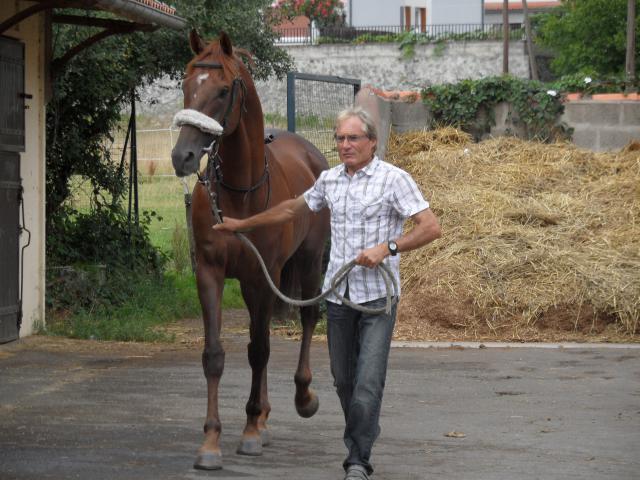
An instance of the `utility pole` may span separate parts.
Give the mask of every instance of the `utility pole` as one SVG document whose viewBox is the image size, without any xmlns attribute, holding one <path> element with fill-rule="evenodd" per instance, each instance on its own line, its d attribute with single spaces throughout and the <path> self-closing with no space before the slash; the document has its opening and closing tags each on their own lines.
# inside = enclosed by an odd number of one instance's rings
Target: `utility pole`
<svg viewBox="0 0 640 480">
<path fill-rule="evenodd" d="M 530 22 L 528 13 L 528 9 L 527 0 L 522 0 L 523 4 L 523 10 L 527 48 L 529 57 L 529 61 L 531 73 L 531 78 L 534 80 L 539 80 L 537 65 L 533 44 L 532 34 Z"/>
<path fill-rule="evenodd" d="M 508 4 L 508 0 L 503 0 L 503 39 L 503 75 L 507 75 L 509 72 L 509 58 L 508 60 L 509 52 L 509 25 Z"/>
<path fill-rule="evenodd" d="M 627 17 L 627 34 L 626 57 L 625 74 L 626 72 L 626 80 L 629 85 L 635 81 L 635 73 L 636 67 L 635 58 L 636 42 L 635 38 L 636 22 L 636 0 L 628 0 Z"/>
</svg>

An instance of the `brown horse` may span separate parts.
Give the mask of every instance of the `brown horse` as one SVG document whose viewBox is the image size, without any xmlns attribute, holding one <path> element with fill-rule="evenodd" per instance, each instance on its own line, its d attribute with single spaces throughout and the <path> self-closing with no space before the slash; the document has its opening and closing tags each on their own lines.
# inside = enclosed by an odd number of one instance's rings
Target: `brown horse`
<svg viewBox="0 0 640 480">
<path fill-rule="evenodd" d="M 208 45 L 192 30 L 189 43 L 196 56 L 187 66 L 183 86 L 185 112 L 179 123 L 183 125 L 177 142 L 172 152 L 172 160 L 177 175 L 181 177 L 197 172 L 203 152 L 208 150 L 210 161 L 205 173 L 209 181 L 197 183 L 193 193 L 192 217 L 197 263 L 196 277 L 204 324 L 205 344 L 202 359 L 208 394 L 207 413 L 204 427 L 205 437 L 194 466 L 203 469 L 219 469 L 222 465 L 220 443 L 221 425 L 218 409 L 218 386 L 223 371 L 225 353 L 220 341 L 222 319 L 221 300 L 225 278 L 237 278 L 250 315 L 250 339 L 248 357 L 252 372 L 251 388 L 246 407 L 247 420 L 237 452 L 246 455 L 260 455 L 269 438 L 266 422 L 270 412 L 267 388 L 267 367 L 270 351 L 270 322 L 275 298 L 253 253 L 234 235 L 211 229 L 216 220 L 211 207 L 216 204 L 222 214 L 237 218 L 248 217 L 282 201 L 301 195 L 328 166 L 326 160 L 314 146 L 299 136 L 283 131 L 270 131 L 272 141 L 265 143 L 262 108 L 250 73 L 237 54 L 248 56 L 247 52 L 234 48 L 228 36 L 223 32 L 218 40 Z M 310 214 L 288 224 L 252 231 L 247 235 L 261 253 L 275 283 L 295 271 L 301 297 L 308 298 L 319 292 L 323 248 L 329 231 L 328 211 Z M 302 417 L 311 417 L 318 409 L 318 397 L 309 387 L 311 380 L 309 353 L 311 338 L 319 315 L 318 306 L 300 308 L 303 333 L 298 365 L 294 378 L 296 387 L 295 408 Z"/>
</svg>

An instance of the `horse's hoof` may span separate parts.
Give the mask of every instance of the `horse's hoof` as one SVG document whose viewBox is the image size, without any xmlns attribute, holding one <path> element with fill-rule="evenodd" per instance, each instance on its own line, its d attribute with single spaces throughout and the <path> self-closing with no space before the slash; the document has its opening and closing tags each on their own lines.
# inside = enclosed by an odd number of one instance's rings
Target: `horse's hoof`
<svg viewBox="0 0 640 480">
<path fill-rule="evenodd" d="M 313 416 L 317 411 L 319 407 L 319 400 L 317 395 L 311 389 L 309 393 L 310 399 L 306 405 L 299 405 L 296 401 L 296 409 L 299 415 L 304 418 L 309 418 Z"/>
<path fill-rule="evenodd" d="M 260 437 L 255 438 L 243 439 L 239 445 L 237 450 L 237 454 L 251 456 L 259 456 L 263 454 L 262 449 L 263 445 Z"/>
<path fill-rule="evenodd" d="M 272 435 L 270 430 L 265 428 L 266 429 L 260 430 L 260 439 L 263 447 L 267 446 L 271 443 L 272 439 Z"/>
<path fill-rule="evenodd" d="M 194 464 L 194 469 L 207 470 L 217 470 L 222 469 L 222 457 L 221 453 L 206 452 L 198 454 L 198 455 Z"/>
</svg>

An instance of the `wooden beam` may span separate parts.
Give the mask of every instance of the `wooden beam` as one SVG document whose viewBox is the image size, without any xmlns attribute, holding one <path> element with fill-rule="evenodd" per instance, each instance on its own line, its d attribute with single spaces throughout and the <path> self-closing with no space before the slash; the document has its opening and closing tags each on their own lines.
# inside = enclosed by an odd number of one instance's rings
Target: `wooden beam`
<svg viewBox="0 0 640 480">
<path fill-rule="evenodd" d="M 502 10 L 503 27 L 503 75 L 507 75 L 509 71 L 509 38 L 510 32 L 509 25 L 508 0 L 503 0 L 503 12 Z"/>
<path fill-rule="evenodd" d="M 115 19 L 72 15 L 60 14 L 54 14 L 52 17 L 52 22 L 57 23 L 104 28 L 106 29 L 113 28 L 129 28 L 129 26 L 135 26 L 137 31 L 153 31 L 153 24 L 144 24 Z"/>
<path fill-rule="evenodd" d="M 636 42 L 635 34 L 636 26 L 636 0 L 628 0 L 627 19 L 627 31 L 626 60 L 625 69 L 627 82 L 631 83 L 635 81 L 636 73 L 635 74 L 636 66 L 635 60 Z"/>
<path fill-rule="evenodd" d="M 35 14 L 48 9 L 54 8 L 58 2 L 57 0 L 47 0 L 37 4 L 33 5 L 22 10 L 0 24 L 0 34 L 2 34 L 9 29 L 23 20 Z"/>
<path fill-rule="evenodd" d="M 118 34 L 129 34 L 140 29 L 137 28 L 140 24 L 125 22 L 127 25 L 104 30 L 86 39 L 68 51 L 61 57 L 52 61 L 52 70 L 54 77 L 66 63 L 82 51 L 94 44 L 110 36 Z M 152 25 L 142 25 L 145 31 L 153 31 L 159 27 Z"/>
<path fill-rule="evenodd" d="M 527 0 L 522 0 L 523 11 L 524 17 L 525 31 L 529 61 L 531 73 L 531 78 L 534 80 L 539 80 L 538 70 L 537 63 L 534 50 L 531 27 L 530 20 L 528 12 L 528 7 Z"/>
</svg>

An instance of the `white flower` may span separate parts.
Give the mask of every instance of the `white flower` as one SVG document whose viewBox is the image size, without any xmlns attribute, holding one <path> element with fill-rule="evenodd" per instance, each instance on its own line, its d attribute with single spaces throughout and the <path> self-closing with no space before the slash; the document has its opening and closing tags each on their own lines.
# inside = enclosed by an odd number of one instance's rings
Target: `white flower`
<svg viewBox="0 0 640 480">
<path fill-rule="evenodd" d="M 585 77 L 584 79 L 584 83 L 588 84 L 592 82 L 592 78 L 590 77 Z"/>
<path fill-rule="evenodd" d="M 551 96 L 555 97 L 557 95 L 557 91 L 555 90 L 548 90 L 546 93 Z"/>
</svg>

